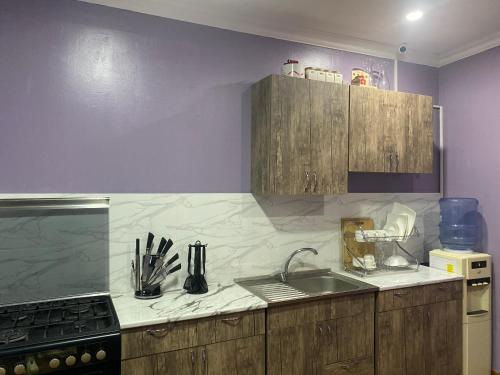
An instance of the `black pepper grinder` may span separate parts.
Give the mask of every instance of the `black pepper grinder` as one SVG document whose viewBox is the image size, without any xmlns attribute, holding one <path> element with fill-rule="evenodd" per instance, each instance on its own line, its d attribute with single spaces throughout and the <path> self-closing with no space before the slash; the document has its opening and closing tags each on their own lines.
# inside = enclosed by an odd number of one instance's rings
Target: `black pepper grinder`
<svg viewBox="0 0 500 375">
<path fill-rule="evenodd" d="M 203 294 L 208 292 L 208 286 L 205 277 L 206 250 L 207 244 L 202 245 L 200 241 L 196 241 L 194 245 L 189 244 L 188 263 L 188 271 L 189 275 L 186 280 L 184 285 L 184 289 L 190 294 Z M 191 267 L 192 251 L 194 248 L 194 252 L 193 273 L 191 273 Z"/>
</svg>

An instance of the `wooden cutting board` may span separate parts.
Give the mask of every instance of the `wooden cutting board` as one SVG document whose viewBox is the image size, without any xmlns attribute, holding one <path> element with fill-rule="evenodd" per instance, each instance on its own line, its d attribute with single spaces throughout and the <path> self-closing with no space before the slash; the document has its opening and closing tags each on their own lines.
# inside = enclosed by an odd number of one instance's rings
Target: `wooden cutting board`
<svg viewBox="0 0 500 375">
<path fill-rule="evenodd" d="M 374 230 L 374 221 L 370 218 L 341 218 L 341 228 L 344 241 L 342 242 L 344 266 L 352 266 L 352 258 L 346 248 L 346 244 L 348 246 L 352 253 L 361 258 L 367 254 L 375 255 L 375 243 L 363 242 L 356 242 L 355 237 L 355 232 L 361 228 L 365 230 Z"/>
</svg>

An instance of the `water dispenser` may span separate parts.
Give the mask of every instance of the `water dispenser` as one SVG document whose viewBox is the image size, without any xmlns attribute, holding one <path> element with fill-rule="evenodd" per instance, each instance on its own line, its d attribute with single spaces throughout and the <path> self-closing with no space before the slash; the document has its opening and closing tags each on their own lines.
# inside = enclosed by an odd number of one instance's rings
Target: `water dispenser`
<svg viewBox="0 0 500 375">
<path fill-rule="evenodd" d="M 464 275 L 463 314 L 463 343 L 464 375 L 491 375 L 491 347 L 492 343 L 491 332 L 491 255 L 476 252 L 468 253 L 452 252 L 441 250 L 434 250 L 429 253 L 431 267 L 440 269 Z"/>
</svg>

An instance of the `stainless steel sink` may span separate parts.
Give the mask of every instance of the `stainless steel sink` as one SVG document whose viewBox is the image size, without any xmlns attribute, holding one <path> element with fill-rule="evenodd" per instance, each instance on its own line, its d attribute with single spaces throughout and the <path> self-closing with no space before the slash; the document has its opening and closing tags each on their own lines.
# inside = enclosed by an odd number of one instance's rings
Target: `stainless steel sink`
<svg viewBox="0 0 500 375">
<path fill-rule="evenodd" d="M 281 281 L 279 276 L 268 276 L 240 279 L 236 279 L 235 282 L 262 299 L 270 303 L 276 303 L 300 299 L 329 295 L 346 294 L 352 294 L 377 290 L 377 288 L 369 284 L 338 274 L 332 272 L 328 269 L 322 269 L 322 270 L 299 272 L 289 274 L 286 282 Z"/>
<path fill-rule="evenodd" d="M 361 287 L 354 284 L 340 279 L 334 275 L 321 275 L 319 276 L 314 276 L 295 278 L 290 278 L 288 282 L 289 285 L 306 293 L 313 294 L 336 293 L 353 291 L 358 289 Z"/>
</svg>

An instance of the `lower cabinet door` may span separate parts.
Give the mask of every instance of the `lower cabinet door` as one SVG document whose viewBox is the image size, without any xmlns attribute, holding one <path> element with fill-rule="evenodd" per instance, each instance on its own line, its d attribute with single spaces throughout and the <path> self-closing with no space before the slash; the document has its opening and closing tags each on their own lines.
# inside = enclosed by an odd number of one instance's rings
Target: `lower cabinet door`
<svg viewBox="0 0 500 375">
<path fill-rule="evenodd" d="M 207 375 L 221 375 L 225 374 L 232 375 L 265 375 L 265 339 L 264 335 L 256 336 L 227 341 L 209 345 L 206 348 Z"/>
<path fill-rule="evenodd" d="M 335 364 L 328 365 L 323 367 L 322 371 L 318 372 L 318 375 L 374 375 L 374 361 L 373 356 L 369 358 L 357 359 L 335 363 Z"/>
<path fill-rule="evenodd" d="M 426 373 L 428 375 L 439 375 L 448 374 L 447 363 L 448 348 L 447 347 L 447 315 L 446 302 L 442 302 L 438 303 L 432 304 L 425 306 L 426 317 L 426 327 L 425 331 L 426 339 L 426 351 L 425 355 Z"/>
<path fill-rule="evenodd" d="M 377 371 L 377 375 L 402 375 L 406 374 L 405 369 L 405 351 L 404 314 L 404 310 L 394 310 L 386 312 L 379 313 L 377 317 L 377 337 L 376 341 Z"/>
<path fill-rule="evenodd" d="M 121 366 L 121 375 L 157 375 L 157 356 L 146 356 L 148 357 L 143 357 L 122 361 Z"/>
<path fill-rule="evenodd" d="M 196 347 L 194 348 L 174 351 L 158 355 L 158 366 L 157 375 L 205 375 L 206 371 L 206 356 L 205 347 Z"/>
<path fill-rule="evenodd" d="M 317 328 L 315 324 L 305 324 L 268 331 L 267 358 L 268 368 L 267 375 L 294 375 L 315 374 L 318 355 L 317 349 L 315 343 L 317 340 L 315 333 Z"/>
<path fill-rule="evenodd" d="M 337 328 L 336 320 L 331 320 L 327 321 L 321 322 L 317 324 L 317 332 L 316 337 L 317 343 L 316 345 L 319 356 L 318 361 L 319 361 L 318 366 L 320 369 L 322 366 L 338 362 Z"/>
<path fill-rule="evenodd" d="M 410 308 L 404 310 L 404 321 L 405 343 L 406 375 L 421 375 L 425 374 L 425 361 L 422 359 L 425 358 L 425 306 L 417 306 Z"/>
</svg>

